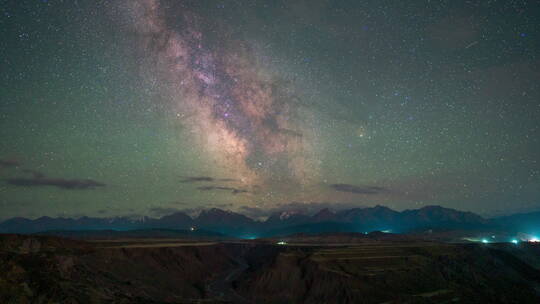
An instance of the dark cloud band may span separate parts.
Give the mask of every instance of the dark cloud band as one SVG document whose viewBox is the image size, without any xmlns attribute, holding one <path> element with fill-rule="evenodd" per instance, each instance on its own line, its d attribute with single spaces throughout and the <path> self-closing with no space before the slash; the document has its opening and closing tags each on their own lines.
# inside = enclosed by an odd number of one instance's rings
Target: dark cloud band
<svg viewBox="0 0 540 304">
<path fill-rule="evenodd" d="M 337 191 L 358 194 L 377 194 L 382 193 L 387 191 L 387 189 L 382 187 L 374 186 L 359 186 L 348 184 L 331 184 L 330 187 Z"/>
<path fill-rule="evenodd" d="M 248 191 L 247 190 L 229 187 L 217 186 L 203 186 L 196 188 L 201 191 L 209 191 L 220 190 L 229 191 L 233 194 L 248 193 Z"/>
<path fill-rule="evenodd" d="M 24 172 L 32 174 L 33 176 L 29 178 L 24 177 L 16 178 L 10 178 L 6 180 L 8 184 L 21 187 L 53 186 L 58 188 L 72 190 L 79 190 L 94 189 L 98 187 L 102 187 L 106 186 L 105 184 L 91 179 L 74 179 L 52 178 L 45 177 L 43 173 L 33 170 L 24 170 Z"/>
</svg>

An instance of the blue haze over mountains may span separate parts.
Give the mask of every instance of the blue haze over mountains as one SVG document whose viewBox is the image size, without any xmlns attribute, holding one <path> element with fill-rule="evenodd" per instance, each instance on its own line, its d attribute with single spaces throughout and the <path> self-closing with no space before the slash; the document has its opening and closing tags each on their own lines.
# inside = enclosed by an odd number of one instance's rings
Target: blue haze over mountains
<svg viewBox="0 0 540 304">
<path fill-rule="evenodd" d="M 491 219 L 486 219 L 476 214 L 437 206 L 427 206 L 419 209 L 407 210 L 400 212 L 381 206 L 366 208 L 354 208 L 335 212 L 325 209 L 311 215 L 293 211 L 276 212 L 263 221 L 255 220 L 242 214 L 215 208 L 204 210 L 196 217 L 191 217 L 183 212 L 178 212 L 158 218 L 145 217 L 137 218 L 122 217 L 104 218 L 81 217 L 77 218 L 61 218 L 41 217 L 36 219 L 12 218 L 0 223 L 0 233 L 35 233 L 51 231 L 70 231 L 115 230 L 122 231 L 156 229 L 187 230 L 205 231 L 211 234 L 243 238 L 253 238 L 301 233 L 390 231 L 398 234 L 431 229 L 450 230 L 503 230 L 507 232 L 522 232 L 533 233 L 539 230 L 540 222 L 540 212 L 515 215 Z"/>
</svg>

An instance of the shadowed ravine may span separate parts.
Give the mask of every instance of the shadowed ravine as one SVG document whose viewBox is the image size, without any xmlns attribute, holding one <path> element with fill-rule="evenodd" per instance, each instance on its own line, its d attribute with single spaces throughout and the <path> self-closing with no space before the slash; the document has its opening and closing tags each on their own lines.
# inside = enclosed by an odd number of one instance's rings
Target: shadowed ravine
<svg viewBox="0 0 540 304">
<path fill-rule="evenodd" d="M 244 260 L 243 257 L 239 257 L 234 260 L 237 264 L 235 267 L 220 274 L 206 286 L 206 289 L 210 298 L 215 298 L 219 300 L 225 301 L 229 301 L 235 303 L 253 303 L 243 297 L 236 292 L 233 287 L 233 281 L 239 277 L 249 266 Z"/>
<path fill-rule="evenodd" d="M 195 243 L 177 239 L 178 245 L 168 238 L 164 243 L 124 239 L 118 242 L 84 242 L 60 238 L 13 235 L 0 235 L 0 303 L 146 303 L 424 303 L 462 302 L 466 299 L 475 299 L 476 303 L 539 303 L 540 299 L 537 286 L 540 281 L 540 247 L 536 244 L 450 244 L 410 240 L 396 236 L 390 239 L 385 235 L 368 239 L 361 234 L 357 236 L 348 234 L 289 238 L 288 244 L 276 245 L 274 240 L 264 240 L 237 242 Z"/>
</svg>

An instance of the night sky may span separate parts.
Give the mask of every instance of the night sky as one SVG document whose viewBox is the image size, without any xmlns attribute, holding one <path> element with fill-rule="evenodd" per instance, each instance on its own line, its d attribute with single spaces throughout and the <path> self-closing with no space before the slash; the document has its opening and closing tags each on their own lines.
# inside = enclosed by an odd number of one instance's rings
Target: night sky
<svg viewBox="0 0 540 304">
<path fill-rule="evenodd" d="M 279 208 L 344 208 L 383 205 L 399 210 L 436 204 L 489 216 L 540 209 L 540 1 L 324 1 L 316 0 L 274 1 L 72 0 L 1 0 L 0 10 L 0 217 L 76 216 L 163 215 L 174 211 L 218 207 L 260 217 Z"/>
</svg>

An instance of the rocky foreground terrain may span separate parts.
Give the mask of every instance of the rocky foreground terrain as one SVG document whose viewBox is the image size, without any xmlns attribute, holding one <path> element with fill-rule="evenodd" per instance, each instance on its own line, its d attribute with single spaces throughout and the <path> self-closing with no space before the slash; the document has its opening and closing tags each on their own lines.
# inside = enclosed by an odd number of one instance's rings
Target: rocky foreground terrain
<svg viewBox="0 0 540 304">
<path fill-rule="evenodd" d="M 75 241 L 56 237 L 9 235 L 0 235 L 0 303 L 540 303 L 540 246 L 536 244 L 449 244 L 419 241 L 413 239 L 354 235 L 342 236 L 322 236 L 315 241 L 311 235 L 307 241 L 301 236 L 287 238 L 287 244 L 277 245 L 274 240 L 219 243 L 215 242 L 194 243 L 183 240 L 127 240 L 96 242 Z"/>
</svg>

